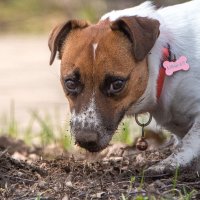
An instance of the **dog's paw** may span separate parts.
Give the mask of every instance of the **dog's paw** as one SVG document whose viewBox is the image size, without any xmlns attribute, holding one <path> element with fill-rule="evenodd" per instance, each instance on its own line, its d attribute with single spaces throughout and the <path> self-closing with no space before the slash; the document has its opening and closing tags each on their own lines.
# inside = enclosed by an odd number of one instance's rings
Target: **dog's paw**
<svg viewBox="0 0 200 200">
<path fill-rule="evenodd" d="M 148 175 L 155 175 L 168 174 L 166 175 L 174 174 L 174 172 L 175 172 L 178 167 L 179 169 L 180 164 L 177 161 L 170 157 L 168 157 L 168 158 L 162 161 L 157 164 L 150 167 L 145 170 L 145 174 Z"/>
</svg>

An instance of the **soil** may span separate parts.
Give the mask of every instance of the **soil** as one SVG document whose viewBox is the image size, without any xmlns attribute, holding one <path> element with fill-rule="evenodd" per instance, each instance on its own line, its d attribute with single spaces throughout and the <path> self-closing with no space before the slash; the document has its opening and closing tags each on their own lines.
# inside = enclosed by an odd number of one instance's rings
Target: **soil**
<svg viewBox="0 0 200 200">
<path fill-rule="evenodd" d="M 171 147 L 167 147 L 159 150 L 150 150 L 143 152 L 136 151 L 134 148 L 128 148 L 118 144 L 111 145 L 105 150 L 98 154 L 92 154 L 76 148 L 73 152 L 63 152 L 59 156 L 54 152 L 61 152 L 57 147 L 49 148 L 31 148 L 26 146 L 22 141 L 18 141 L 2 136 L 0 139 L 0 199 L 17 200 L 65 200 L 72 199 L 76 200 L 81 199 L 108 199 L 112 200 L 119 199 L 139 199 L 138 196 L 149 197 L 145 199 L 183 199 L 183 194 L 188 193 L 188 199 L 200 199 L 200 177 L 194 172 L 180 173 L 175 179 L 175 175 L 162 174 L 149 176 L 143 173 L 143 169 L 154 164 L 167 157 L 171 152 Z"/>
</svg>

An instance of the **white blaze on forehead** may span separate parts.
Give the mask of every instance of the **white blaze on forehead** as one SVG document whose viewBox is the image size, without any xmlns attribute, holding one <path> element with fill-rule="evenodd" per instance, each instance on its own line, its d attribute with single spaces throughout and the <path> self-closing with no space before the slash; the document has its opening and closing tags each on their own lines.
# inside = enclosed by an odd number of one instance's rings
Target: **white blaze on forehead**
<svg viewBox="0 0 200 200">
<path fill-rule="evenodd" d="M 72 126 L 79 126 L 75 128 L 85 128 L 92 129 L 96 130 L 100 128 L 101 122 L 97 112 L 96 103 L 95 105 L 95 100 L 94 95 L 86 106 L 79 114 L 74 113 L 76 112 L 74 110 L 72 113 L 72 118 L 71 120 Z"/>
<path fill-rule="evenodd" d="M 95 61 L 96 55 L 96 50 L 98 46 L 98 43 L 95 43 L 91 46 L 93 46 L 93 57 Z"/>
</svg>

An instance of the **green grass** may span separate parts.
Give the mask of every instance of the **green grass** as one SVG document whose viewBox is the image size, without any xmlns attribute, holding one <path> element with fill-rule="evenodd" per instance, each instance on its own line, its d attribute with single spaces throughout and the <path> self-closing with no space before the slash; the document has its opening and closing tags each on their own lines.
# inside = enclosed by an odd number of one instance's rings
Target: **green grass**
<svg viewBox="0 0 200 200">
<path fill-rule="evenodd" d="M 65 150 L 68 150 L 72 148 L 73 144 L 73 140 L 70 134 L 69 120 L 66 120 L 66 124 L 61 125 L 58 109 L 59 108 L 55 108 L 55 110 L 54 115 L 50 115 L 49 113 L 39 113 L 37 110 L 29 112 L 30 116 L 30 118 L 25 126 L 25 127 L 22 128 L 20 124 L 17 122 L 15 114 L 15 106 L 14 102 L 11 102 L 10 109 L 10 114 L 7 116 L 3 116 L 0 118 L 2 126 L 0 131 L 0 135 L 5 134 L 12 138 L 21 139 L 25 141 L 30 147 L 33 143 L 44 147 L 52 144 L 56 145 Z"/>
<path fill-rule="evenodd" d="M 60 18 L 65 15 L 64 14 L 64 9 L 60 6 L 52 2 L 48 2 L 47 0 L 39 1 L 41 0 L 19 0 L 21 1 L 15 0 L 11 0 L 7 1 L 0 1 L 0 22 L 1 30 L 0 32 L 7 33 L 7 32 L 12 33 L 12 32 L 17 33 L 17 32 L 24 33 L 41 33 L 51 27 L 52 21 L 56 18 Z"/>
<path fill-rule="evenodd" d="M 132 145 L 132 144 L 136 137 L 140 135 L 141 130 L 139 126 L 135 124 L 134 119 L 132 118 L 125 118 L 120 124 L 118 129 L 114 135 L 112 141 L 113 142 L 120 142 L 128 145 Z"/>
<path fill-rule="evenodd" d="M 15 118 L 15 108 L 14 101 L 11 102 L 10 115 L 10 120 L 8 126 L 8 135 L 12 137 L 17 137 L 18 135 L 18 126 L 17 122 Z"/>
<path fill-rule="evenodd" d="M 98 2 L 98 7 L 95 6 L 95 4 L 87 0 L 75 2 L 75 1 L 59 2 L 51 0 L 2 0 L 0 3 L 0 33 L 5 33 L 3 34 L 10 33 L 26 33 L 37 34 L 49 32 L 56 24 L 72 18 L 80 18 L 92 21 L 96 21 L 99 18 L 98 13 L 100 14 L 101 10 L 105 7 L 103 2 L 99 0 Z"/>
<path fill-rule="evenodd" d="M 173 189 L 175 189 L 177 185 L 177 183 L 179 172 L 179 167 L 177 165 L 175 173 L 173 180 Z"/>
<path fill-rule="evenodd" d="M 40 200 L 41 199 L 39 194 L 35 199 L 36 200 Z"/>
<path fill-rule="evenodd" d="M 9 136 L 13 138 L 18 138 L 24 140 L 26 144 L 31 145 L 35 143 L 44 147 L 48 145 L 55 144 L 64 149 L 65 150 L 73 148 L 73 138 L 70 133 L 69 119 L 66 119 L 66 121 L 63 125 L 61 122 L 61 117 L 59 112 L 59 108 L 55 108 L 53 114 L 47 113 L 41 113 L 37 110 L 29 111 L 29 119 L 26 125 L 22 128 L 20 124 L 17 122 L 15 114 L 15 105 L 13 100 L 10 105 L 10 110 L 9 115 L 7 115 L 0 117 L 0 123 L 3 124 L 3 128 L 0 129 L 0 134 L 5 134 L 5 133 Z M 111 142 L 114 143 L 120 142 L 128 145 L 132 145 L 136 137 L 140 136 L 141 132 L 141 128 L 135 122 L 133 118 L 125 118 L 120 124 L 118 129 L 114 135 Z M 37 127 L 37 129 L 34 128 Z"/>
<path fill-rule="evenodd" d="M 133 176 L 130 179 L 130 183 L 128 191 L 127 189 L 127 194 L 121 194 L 120 200 L 158 200 L 156 199 L 164 200 L 170 200 L 174 199 L 179 200 L 190 200 L 194 199 L 197 192 L 196 190 L 187 191 L 185 187 L 179 188 L 177 187 L 179 171 L 179 168 L 177 167 L 174 175 L 172 179 L 172 189 L 165 191 L 161 194 L 156 195 L 150 192 L 146 191 L 145 185 L 146 187 L 145 180 L 145 175 L 143 171 L 142 174 L 140 178 L 140 180 L 138 183 L 137 177 Z M 130 195 L 131 191 L 134 191 L 134 194 Z M 135 186 L 138 185 L 138 187 Z"/>
<path fill-rule="evenodd" d="M 0 135 L 5 134 L 10 137 L 24 140 L 26 144 L 30 146 L 34 144 L 44 147 L 50 145 L 56 145 L 60 147 L 65 150 L 68 150 L 72 148 L 74 143 L 73 138 L 70 133 L 69 119 L 66 119 L 66 121 L 63 125 L 61 122 L 61 118 L 58 107 L 54 109 L 54 113 L 41 113 L 37 110 L 29 111 L 29 118 L 23 128 L 17 120 L 15 114 L 15 104 L 13 100 L 10 105 L 10 110 L 9 115 L 1 116 L 0 119 L 0 123 L 3 125 L 0 130 Z M 114 136 L 112 142 L 121 142 L 130 145 L 132 144 L 134 138 L 132 133 L 140 133 L 137 129 L 138 127 L 133 125 L 133 118 L 127 118 L 121 123 L 117 132 Z"/>
<path fill-rule="evenodd" d="M 54 144 L 60 147 L 65 150 L 71 149 L 74 143 L 73 138 L 70 133 L 69 119 L 66 119 L 66 121 L 63 125 L 61 122 L 61 117 L 58 108 L 55 108 L 54 114 L 46 113 L 41 113 L 37 110 L 29 111 L 29 118 L 27 122 L 23 128 L 17 120 L 15 114 L 15 104 L 13 100 L 10 105 L 10 110 L 9 115 L 5 115 L 0 117 L 0 121 L 3 125 L 0 130 L 0 135 L 5 134 L 10 137 L 24 140 L 27 145 L 31 146 L 32 144 L 36 144 L 44 147 L 49 145 Z M 134 133 L 136 137 L 139 133 L 138 126 L 133 125 L 133 118 L 127 118 L 122 121 L 117 132 L 114 136 L 112 140 L 113 143 L 120 142 L 130 145 L 133 143 L 134 137 Z"/>
</svg>

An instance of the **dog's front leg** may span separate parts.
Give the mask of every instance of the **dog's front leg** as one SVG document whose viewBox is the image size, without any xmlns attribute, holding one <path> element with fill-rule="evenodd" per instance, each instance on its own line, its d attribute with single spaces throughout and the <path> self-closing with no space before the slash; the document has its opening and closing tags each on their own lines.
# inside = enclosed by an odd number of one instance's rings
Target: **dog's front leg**
<svg viewBox="0 0 200 200">
<path fill-rule="evenodd" d="M 152 166 L 146 170 L 146 173 L 152 174 L 167 173 L 171 173 L 176 170 L 177 167 L 181 169 L 186 169 L 184 168 L 189 167 L 191 169 L 196 169 L 200 166 L 198 166 L 198 161 L 200 158 L 200 119 L 194 123 L 192 127 L 182 140 L 182 142 L 177 146 L 172 154 L 164 160 L 157 164 L 153 166 Z"/>
</svg>

